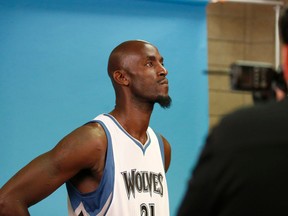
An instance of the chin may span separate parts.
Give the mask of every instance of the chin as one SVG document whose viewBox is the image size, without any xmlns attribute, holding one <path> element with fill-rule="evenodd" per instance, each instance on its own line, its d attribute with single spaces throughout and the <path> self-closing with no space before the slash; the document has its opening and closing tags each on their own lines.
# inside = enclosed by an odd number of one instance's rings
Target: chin
<svg viewBox="0 0 288 216">
<path fill-rule="evenodd" d="M 157 103 L 163 108 L 169 108 L 171 106 L 172 100 L 170 96 L 168 95 L 160 95 L 162 96 L 158 96 L 156 100 Z"/>
</svg>

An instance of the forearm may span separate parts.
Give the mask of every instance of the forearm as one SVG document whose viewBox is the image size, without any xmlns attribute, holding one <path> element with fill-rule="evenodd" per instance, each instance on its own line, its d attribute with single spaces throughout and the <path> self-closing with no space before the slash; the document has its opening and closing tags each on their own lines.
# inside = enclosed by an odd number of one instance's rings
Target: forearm
<svg viewBox="0 0 288 216">
<path fill-rule="evenodd" d="M 11 211 L 18 211 L 22 213 L 14 214 L 14 216 L 23 215 L 29 215 L 27 209 L 28 208 L 46 197 L 58 188 L 65 181 L 60 174 L 56 174 L 55 167 L 52 159 L 47 153 L 36 158 L 20 170 L 1 188 L 0 193 L 0 203 L 3 208 L 0 208 L 1 216 L 2 216 L 2 212 L 5 206 L 5 215 Z M 13 209 L 14 206 L 18 208 Z"/>
</svg>

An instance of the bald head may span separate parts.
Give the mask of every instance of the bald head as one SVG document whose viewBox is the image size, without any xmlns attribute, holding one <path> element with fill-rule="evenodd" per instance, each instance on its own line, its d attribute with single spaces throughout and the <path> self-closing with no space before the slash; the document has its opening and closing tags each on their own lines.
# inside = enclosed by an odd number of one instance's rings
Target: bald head
<svg viewBox="0 0 288 216">
<path fill-rule="evenodd" d="M 142 40 L 130 40 L 122 43 L 113 49 L 109 57 L 108 64 L 108 73 L 110 77 L 111 78 L 114 71 L 124 68 L 125 68 L 125 61 L 126 57 L 131 55 L 136 52 L 140 52 L 138 51 L 142 49 L 141 48 L 145 46 L 145 44 L 149 44 L 153 46 L 152 44 L 146 41 Z"/>
<path fill-rule="evenodd" d="M 112 50 L 108 63 L 108 72 L 116 94 L 116 104 L 131 103 L 135 103 L 137 102 L 142 104 L 146 102 L 149 107 L 155 103 L 158 103 L 165 108 L 169 107 L 171 103 L 171 99 L 168 94 L 168 81 L 166 77 L 168 73 L 163 63 L 164 59 L 157 48 L 149 42 L 141 40 L 130 40 L 122 43 Z"/>
</svg>

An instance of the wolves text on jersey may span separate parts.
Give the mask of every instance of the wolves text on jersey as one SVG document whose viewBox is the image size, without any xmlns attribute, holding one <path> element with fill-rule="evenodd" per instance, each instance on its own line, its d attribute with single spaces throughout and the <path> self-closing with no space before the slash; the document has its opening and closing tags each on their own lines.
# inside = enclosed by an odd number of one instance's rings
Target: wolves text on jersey
<svg viewBox="0 0 288 216">
<path fill-rule="evenodd" d="M 135 193 L 136 189 L 139 193 L 150 193 L 150 196 L 152 196 L 152 193 L 159 194 L 162 198 L 163 194 L 163 180 L 164 178 L 162 173 L 157 173 L 145 171 L 136 171 L 136 169 L 132 169 L 129 173 L 129 171 L 121 172 L 125 186 L 128 198 L 129 200 L 130 198 L 131 193 L 135 199 Z"/>
</svg>

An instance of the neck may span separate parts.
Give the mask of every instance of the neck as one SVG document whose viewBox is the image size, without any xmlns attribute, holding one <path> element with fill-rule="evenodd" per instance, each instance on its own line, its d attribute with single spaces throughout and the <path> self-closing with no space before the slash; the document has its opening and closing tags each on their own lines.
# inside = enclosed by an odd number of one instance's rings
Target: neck
<svg viewBox="0 0 288 216">
<path fill-rule="evenodd" d="M 146 132 L 149 125 L 150 119 L 153 109 L 153 104 L 152 106 L 148 108 L 146 106 L 146 109 L 142 107 L 141 108 L 133 106 L 124 106 L 122 107 L 118 105 L 116 105 L 115 109 L 111 112 L 110 113 L 121 125 L 131 136 L 138 140 L 143 144 L 146 142 L 147 138 Z"/>
</svg>

